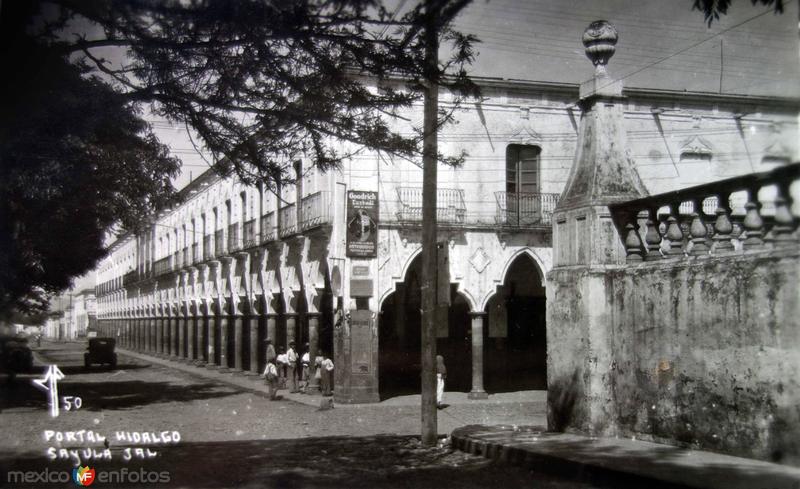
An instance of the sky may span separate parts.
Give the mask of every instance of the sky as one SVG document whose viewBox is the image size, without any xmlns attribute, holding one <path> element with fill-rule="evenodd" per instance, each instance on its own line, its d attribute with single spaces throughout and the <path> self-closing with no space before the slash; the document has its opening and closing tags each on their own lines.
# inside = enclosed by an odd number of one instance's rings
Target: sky
<svg viewBox="0 0 800 489">
<path fill-rule="evenodd" d="M 701 12 L 691 10 L 691 0 L 474 0 L 457 19 L 455 24 L 458 29 L 477 35 L 482 41 L 473 74 L 516 79 L 579 83 L 592 77 L 592 67 L 585 55 L 581 39 L 583 31 L 591 21 L 602 19 L 611 22 L 619 32 L 617 50 L 609 65 L 609 73 L 617 79 L 639 71 L 625 80 L 625 86 L 697 91 L 719 92 L 722 72 L 722 93 L 787 96 L 800 97 L 800 54 L 798 42 L 798 1 L 789 1 L 783 14 L 775 15 L 770 7 L 754 6 L 747 0 L 734 0 L 730 12 L 708 27 Z"/>
</svg>

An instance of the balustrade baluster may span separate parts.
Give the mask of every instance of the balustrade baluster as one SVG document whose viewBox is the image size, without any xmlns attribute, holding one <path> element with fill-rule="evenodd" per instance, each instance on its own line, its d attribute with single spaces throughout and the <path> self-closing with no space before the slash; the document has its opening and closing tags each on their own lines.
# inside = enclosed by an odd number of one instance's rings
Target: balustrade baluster
<svg viewBox="0 0 800 489">
<path fill-rule="evenodd" d="M 675 208 L 671 208 L 672 214 L 667 220 L 667 226 L 666 237 L 668 241 L 669 247 L 667 251 L 667 255 L 675 256 L 684 254 L 683 246 L 684 248 L 684 235 L 678 222 L 674 214 L 675 212 Z"/>
<path fill-rule="evenodd" d="M 712 238 L 715 242 L 714 251 L 719 252 L 729 251 L 735 249 L 731 241 L 733 237 L 732 235 L 733 227 L 729 217 L 730 210 L 720 207 L 716 208 L 716 219 L 714 225 L 714 234 Z"/>
<path fill-rule="evenodd" d="M 797 241 L 792 235 L 795 227 L 795 221 L 790 211 L 788 200 L 780 195 L 775 201 L 776 210 L 775 208 L 774 225 L 772 231 L 772 242 L 776 247 L 795 246 Z"/>
<path fill-rule="evenodd" d="M 659 232 L 659 224 L 656 218 L 657 208 L 650 208 L 649 211 L 647 223 L 647 231 L 645 237 L 645 241 L 647 245 L 647 254 L 645 260 L 648 261 L 658 260 L 663 258 L 661 251 L 661 244 L 662 238 Z"/>
<path fill-rule="evenodd" d="M 762 247 L 764 242 L 763 238 L 764 232 L 764 223 L 759 211 L 759 207 L 757 203 L 757 191 L 751 188 L 748 192 L 748 201 L 745 205 L 746 214 L 743 223 L 745 238 L 743 245 L 744 249 L 752 249 Z"/>
<path fill-rule="evenodd" d="M 636 221 L 636 213 L 630 219 L 628 223 L 625 227 L 626 233 L 625 245 L 627 258 L 625 259 L 629 263 L 635 263 L 643 261 L 643 255 L 642 242 L 638 232 Z"/>
<path fill-rule="evenodd" d="M 692 219 L 689 231 L 690 231 L 690 237 L 692 244 L 692 248 L 690 254 L 696 256 L 708 254 L 709 248 L 706 240 L 708 233 L 706 226 L 698 212 L 693 212 L 691 215 Z"/>
</svg>

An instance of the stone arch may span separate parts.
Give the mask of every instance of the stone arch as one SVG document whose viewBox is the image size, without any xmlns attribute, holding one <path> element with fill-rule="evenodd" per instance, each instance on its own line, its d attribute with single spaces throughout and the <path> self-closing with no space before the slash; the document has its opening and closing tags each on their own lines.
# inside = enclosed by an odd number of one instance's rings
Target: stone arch
<svg viewBox="0 0 800 489">
<path fill-rule="evenodd" d="M 544 261 L 533 249 L 526 247 L 513 253 L 506 261 L 498 278 L 494 279 L 494 287 L 486 293 L 482 299 L 477 310 L 485 310 L 489 302 L 497 292 L 497 290 L 505 281 L 508 275 L 510 268 L 519 257 L 525 255 L 532 259 L 536 265 L 542 287 L 546 286 L 546 279 L 547 267 Z"/>
</svg>

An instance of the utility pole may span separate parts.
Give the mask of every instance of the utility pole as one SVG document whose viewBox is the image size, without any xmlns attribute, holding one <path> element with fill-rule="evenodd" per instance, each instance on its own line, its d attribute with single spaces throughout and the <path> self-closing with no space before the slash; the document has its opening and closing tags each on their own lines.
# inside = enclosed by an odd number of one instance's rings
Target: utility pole
<svg viewBox="0 0 800 489">
<path fill-rule="evenodd" d="M 438 433 L 436 401 L 436 379 L 435 368 L 436 346 L 436 327 L 435 323 L 437 303 L 436 279 L 437 275 L 437 176 L 438 154 L 437 135 L 438 127 L 438 86 L 436 82 L 438 73 L 438 37 L 436 0 L 426 0 L 424 35 L 425 50 L 424 69 L 426 81 L 424 89 L 423 156 L 422 261 L 421 307 L 421 411 L 422 443 L 426 446 L 435 446 Z"/>
</svg>

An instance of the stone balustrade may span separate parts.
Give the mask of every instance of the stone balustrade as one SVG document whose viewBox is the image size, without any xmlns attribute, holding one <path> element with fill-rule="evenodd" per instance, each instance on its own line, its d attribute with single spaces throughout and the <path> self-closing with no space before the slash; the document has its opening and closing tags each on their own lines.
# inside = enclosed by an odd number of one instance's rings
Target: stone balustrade
<svg viewBox="0 0 800 489">
<path fill-rule="evenodd" d="M 766 249 L 770 247 L 798 247 L 798 213 L 793 211 L 792 185 L 800 179 L 800 163 L 794 163 L 770 171 L 736 177 L 675 191 L 610 205 L 611 214 L 624 243 L 628 263 L 694 256 L 713 255 L 750 250 Z M 714 214 L 708 213 L 715 206 Z"/>
</svg>

